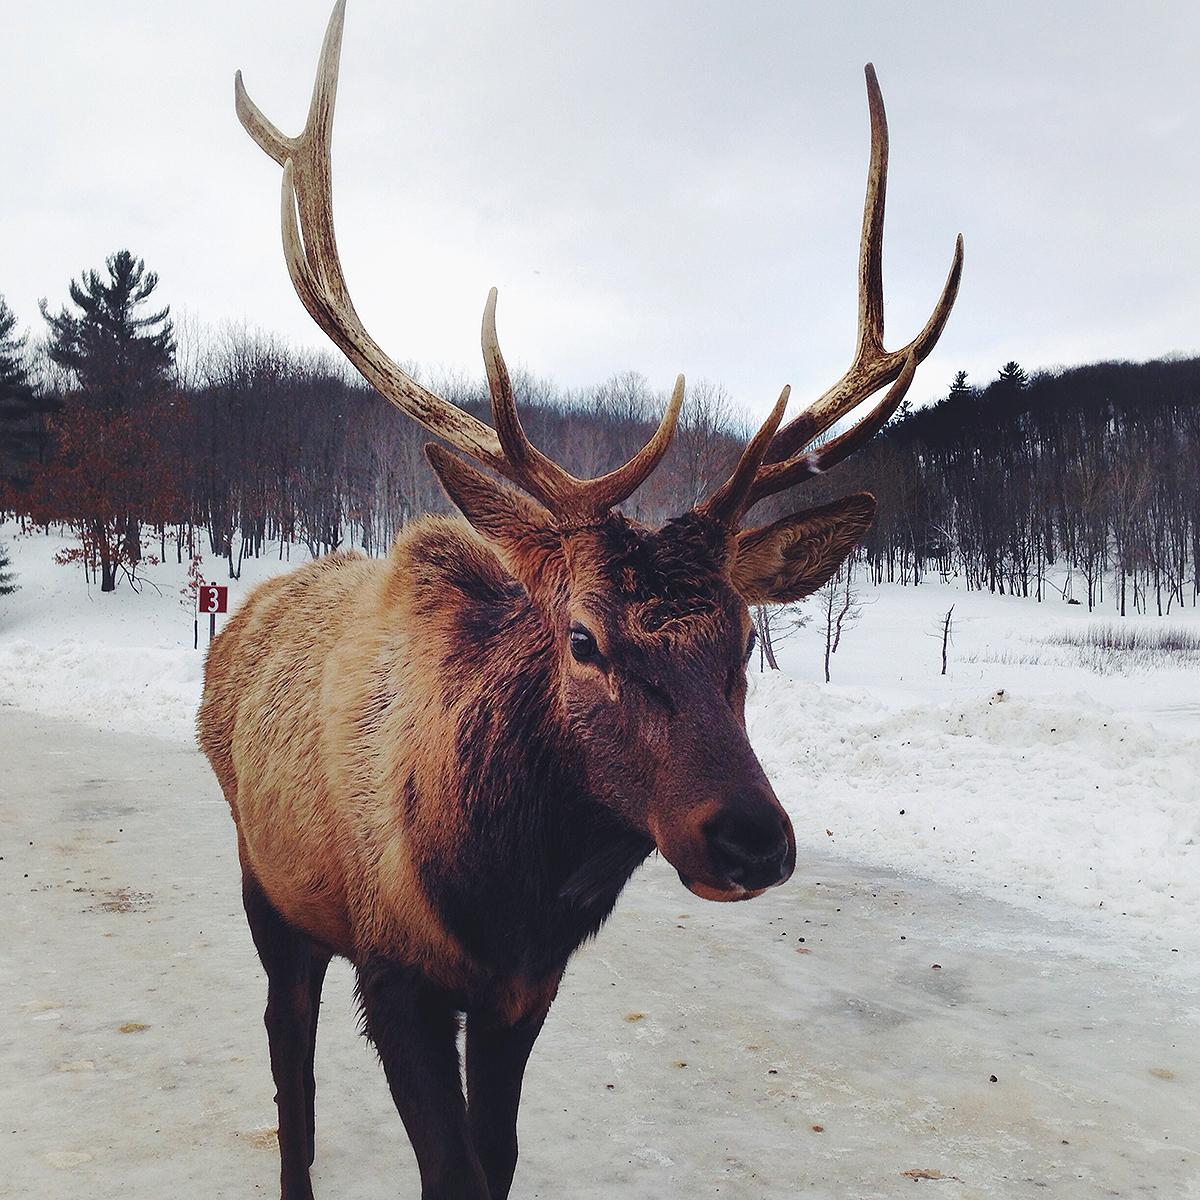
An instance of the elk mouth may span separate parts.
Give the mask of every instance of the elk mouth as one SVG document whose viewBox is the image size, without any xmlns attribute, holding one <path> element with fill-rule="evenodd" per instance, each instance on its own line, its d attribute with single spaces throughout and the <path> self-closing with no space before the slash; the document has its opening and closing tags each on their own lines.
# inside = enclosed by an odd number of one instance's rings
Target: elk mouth
<svg viewBox="0 0 1200 1200">
<path fill-rule="evenodd" d="M 739 884 L 727 881 L 720 887 L 701 882 L 677 869 L 677 874 L 684 887 L 697 896 L 708 901 L 727 903 L 743 901 L 755 898 L 762 894 L 767 888 L 748 889 Z"/>
</svg>

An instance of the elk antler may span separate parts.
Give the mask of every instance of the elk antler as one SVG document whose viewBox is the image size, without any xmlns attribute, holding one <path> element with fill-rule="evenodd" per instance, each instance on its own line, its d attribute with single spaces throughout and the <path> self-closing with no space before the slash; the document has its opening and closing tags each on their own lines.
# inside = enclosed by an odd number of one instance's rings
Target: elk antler
<svg viewBox="0 0 1200 1200">
<path fill-rule="evenodd" d="M 958 291 L 963 263 L 963 238 L 959 234 L 949 274 L 933 312 L 921 332 L 902 348 L 888 352 L 883 345 L 882 247 L 888 159 L 888 130 L 884 106 L 873 64 L 865 66 L 871 126 L 871 148 L 859 258 L 858 332 L 854 360 L 844 376 L 790 423 L 774 433 L 779 421 L 778 405 L 746 449 L 732 477 L 701 506 L 701 510 L 734 525 L 743 513 L 759 501 L 831 468 L 861 446 L 885 424 L 902 402 L 918 365 L 934 348 L 948 319 Z M 843 417 L 887 384 L 892 385 L 884 396 L 857 424 L 810 453 L 808 447 Z M 769 443 L 764 452 L 759 446 L 765 432 Z"/>
<path fill-rule="evenodd" d="M 490 292 L 483 318 L 483 351 L 488 374 L 495 430 L 417 382 L 388 357 L 367 331 L 353 306 L 337 252 L 332 213 L 331 137 L 346 0 L 337 0 L 325 36 L 306 123 L 299 137 L 287 137 L 266 118 L 245 92 L 240 71 L 235 76 L 235 105 L 240 121 L 255 142 L 283 168 L 281 216 L 285 257 L 294 288 L 311 316 L 381 396 L 433 433 L 535 496 L 555 514 L 572 518 L 598 516 L 633 493 L 661 461 L 673 434 L 682 401 L 685 380 L 679 376 L 659 427 L 645 447 L 620 468 L 596 479 L 579 480 L 535 449 L 526 438 L 517 415 L 511 385 L 495 334 L 495 288 Z"/>
<path fill-rule="evenodd" d="M 520 473 L 520 485 L 554 512 L 572 512 L 582 515 L 603 513 L 635 491 L 656 468 L 668 449 L 682 404 L 684 392 L 684 376 L 678 376 L 669 402 L 655 434 L 638 453 L 621 467 L 600 477 L 586 480 L 578 480 L 534 447 L 525 434 L 517 412 L 509 375 L 499 346 L 495 328 L 495 308 L 497 292 L 492 288 L 485 306 L 482 333 L 483 352 L 492 403 L 493 422 L 507 463 Z"/>
</svg>

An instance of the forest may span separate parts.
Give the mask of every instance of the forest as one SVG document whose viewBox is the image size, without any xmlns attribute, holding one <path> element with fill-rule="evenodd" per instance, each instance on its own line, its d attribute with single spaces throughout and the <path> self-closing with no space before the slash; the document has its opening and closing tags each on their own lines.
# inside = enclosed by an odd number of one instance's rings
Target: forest
<svg viewBox="0 0 1200 1200">
<path fill-rule="evenodd" d="M 944 398 L 929 407 L 901 413 L 878 439 L 829 478 L 828 485 L 869 488 L 879 498 L 879 516 L 862 549 L 874 579 L 916 584 L 929 573 L 961 577 L 968 587 L 1043 599 L 1049 594 L 1098 608 L 1166 614 L 1176 605 L 1195 605 L 1200 587 L 1200 358 L 1140 362 L 1106 362 L 1027 375 L 1010 361 L 986 387 L 972 388 L 960 372 Z"/>
<path fill-rule="evenodd" d="M 385 403 L 339 360 L 296 350 L 270 334 L 235 325 L 212 332 L 175 321 L 157 298 L 157 277 L 125 249 L 71 282 L 61 308 L 42 303 L 44 331 L 22 330 L 0 296 L 0 513 L 34 529 L 60 525 L 71 537 L 59 561 L 82 563 L 88 576 L 109 592 L 148 559 L 220 560 L 235 578 L 245 557 L 277 553 L 298 542 L 317 555 L 345 545 L 382 555 L 405 520 L 448 506 L 421 452 L 430 435 Z M 861 488 L 877 495 L 880 512 L 856 562 L 873 580 L 915 585 L 932 575 L 960 578 L 969 588 L 1163 615 L 1200 597 L 1200 358 L 1141 363 L 1109 362 L 1028 374 L 1013 360 L 976 386 L 960 371 L 942 398 L 925 407 L 906 406 L 865 450 L 804 487 L 802 496 L 777 496 L 756 512 L 760 520 Z M 514 378 L 526 427 L 540 448 L 578 474 L 597 475 L 629 455 L 648 438 L 667 400 L 640 375 L 627 370 L 589 388 L 567 389 L 528 373 Z M 690 383 L 674 446 L 660 470 L 626 507 L 632 517 L 653 524 L 683 511 L 723 479 L 748 435 L 734 398 L 717 382 Z M 447 399 L 487 421 L 487 389 L 479 378 L 405 367 Z"/>
</svg>

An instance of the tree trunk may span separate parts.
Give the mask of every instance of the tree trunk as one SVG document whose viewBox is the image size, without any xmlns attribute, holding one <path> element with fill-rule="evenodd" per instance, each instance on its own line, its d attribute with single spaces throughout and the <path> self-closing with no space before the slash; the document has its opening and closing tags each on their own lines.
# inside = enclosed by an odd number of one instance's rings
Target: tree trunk
<svg viewBox="0 0 1200 1200">
<path fill-rule="evenodd" d="M 762 661 L 773 670 L 780 669 L 773 648 L 770 619 L 765 608 L 761 607 L 758 610 L 758 632 L 761 656 L 760 663 L 760 671 L 762 667 Z"/>
<path fill-rule="evenodd" d="M 141 562 L 141 536 L 140 521 L 133 517 L 129 517 L 126 521 L 124 536 L 124 545 L 125 553 L 130 564 L 135 567 Z"/>
<path fill-rule="evenodd" d="M 116 586 L 116 575 L 115 564 L 112 560 L 110 545 L 102 522 L 95 522 L 94 527 L 98 554 L 101 566 L 101 589 L 102 593 L 115 591 Z"/>
<path fill-rule="evenodd" d="M 947 673 L 947 654 L 949 635 L 950 637 L 952 615 L 954 606 L 951 606 L 944 619 L 942 635 L 942 666 L 941 673 L 944 677 Z"/>
</svg>

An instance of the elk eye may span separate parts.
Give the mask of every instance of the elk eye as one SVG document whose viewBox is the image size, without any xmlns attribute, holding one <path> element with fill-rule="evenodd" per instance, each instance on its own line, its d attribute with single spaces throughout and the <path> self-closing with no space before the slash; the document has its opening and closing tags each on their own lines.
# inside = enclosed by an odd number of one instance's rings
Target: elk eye
<svg viewBox="0 0 1200 1200">
<path fill-rule="evenodd" d="M 573 624 L 570 629 L 570 645 L 573 656 L 577 661 L 582 662 L 588 661 L 596 657 L 598 650 L 594 636 L 585 628 L 577 624 Z"/>
</svg>

